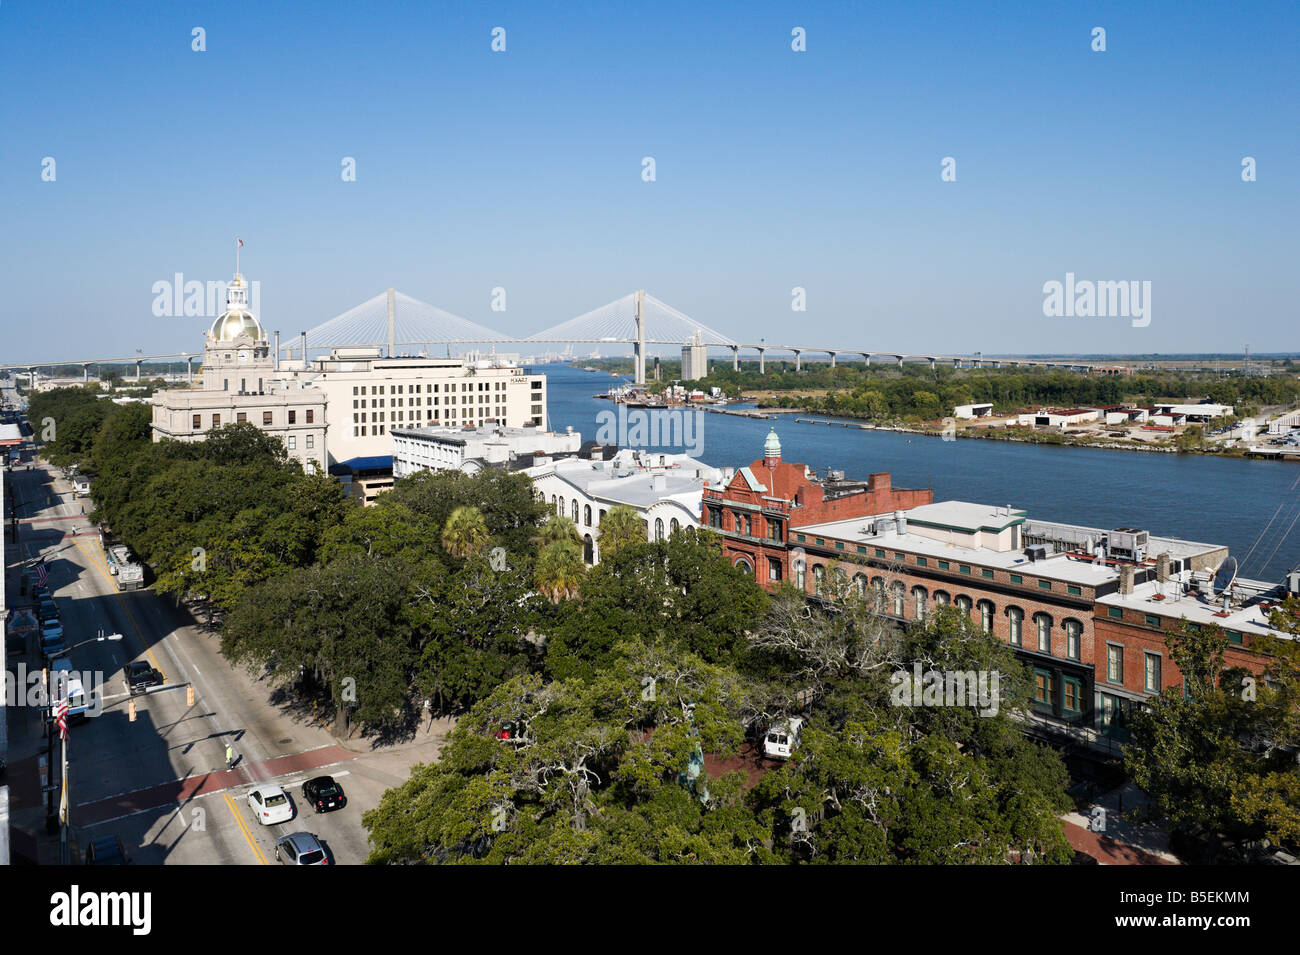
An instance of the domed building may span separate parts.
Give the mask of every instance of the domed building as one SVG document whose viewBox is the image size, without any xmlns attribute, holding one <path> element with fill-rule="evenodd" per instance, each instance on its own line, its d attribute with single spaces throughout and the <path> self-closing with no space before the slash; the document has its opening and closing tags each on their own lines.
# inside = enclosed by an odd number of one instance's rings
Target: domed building
<svg viewBox="0 0 1300 955">
<path fill-rule="evenodd" d="M 182 440 L 203 440 L 209 430 L 236 423 L 248 423 L 282 439 L 290 456 L 299 460 L 308 472 L 329 464 L 326 446 L 326 394 L 281 372 L 268 336 L 249 306 L 249 286 L 238 272 L 226 289 L 226 308 L 205 333 L 205 348 L 200 389 L 163 391 L 154 396 L 153 435 L 155 441 L 167 438 Z"/>
</svg>

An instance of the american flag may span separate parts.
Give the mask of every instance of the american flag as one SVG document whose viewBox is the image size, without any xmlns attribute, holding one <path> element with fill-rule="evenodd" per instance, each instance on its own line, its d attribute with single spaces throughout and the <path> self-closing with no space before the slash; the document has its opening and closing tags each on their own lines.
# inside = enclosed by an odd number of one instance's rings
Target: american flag
<svg viewBox="0 0 1300 955">
<path fill-rule="evenodd" d="M 67 724 L 67 718 L 69 710 L 69 702 L 67 698 L 60 700 L 56 707 L 56 723 L 59 728 L 61 740 L 65 742 L 69 739 Z"/>
<path fill-rule="evenodd" d="M 48 579 L 48 571 L 44 559 L 42 559 L 36 566 L 35 568 L 39 586 L 46 586 Z"/>
<path fill-rule="evenodd" d="M 243 247 L 244 243 L 242 239 L 243 238 L 237 237 L 237 241 L 238 247 Z"/>
</svg>

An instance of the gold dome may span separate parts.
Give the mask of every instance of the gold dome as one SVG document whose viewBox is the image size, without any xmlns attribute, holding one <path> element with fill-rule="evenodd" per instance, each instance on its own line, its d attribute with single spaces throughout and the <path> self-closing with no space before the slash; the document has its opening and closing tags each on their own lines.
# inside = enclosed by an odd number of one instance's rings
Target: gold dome
<svg viewBox="0 0 1300 955">
<path fill-rule="evenodd" d="M 260 325 L 250 312 L 238 309 L 232 309 L 227 311 L 216 320 L 212 326 L 209 333 L 212 338 L 217 341 L 232 341 L 245 334 L 256 340 L 264 339 L 265 335 Z"/>
</svg>

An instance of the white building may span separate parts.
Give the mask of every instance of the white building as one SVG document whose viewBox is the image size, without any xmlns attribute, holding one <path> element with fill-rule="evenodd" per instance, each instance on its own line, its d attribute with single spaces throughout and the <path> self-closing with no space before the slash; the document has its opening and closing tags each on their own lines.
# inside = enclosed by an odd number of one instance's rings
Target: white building
<svg viewBox="0 0 1300 955">
<path fill-rule="evenodd" d="M 457 470 L 470 474 L 476 473 L 485 466 L 495 464 L 509 464 L 523 456 L 532 464 L 534 456 L 564 454 L 575 454 L 581 449 L 581 435 L 569 428 L 563 433 L 548 432 L 535 427 L 512 428 L 499 425 L 485 425 L 474 429 L 462 429 L 442 427 L 397 428 L 392 430 L 393 478 L 401 478 L 420 470 Z"/>
<path fill-rule="evenodd" d="M 702 343 L 700 334 L 697 330 L 693 339 L 685 343 L 681 351 L 681 381 L 689 381 L 705 379 L 708 375 L 707 347 Z"/>
<path fill-rule="evenodd" d="M 1162 415 L 1171 416 L 1183 415 L 1188 422 L 1203 423 L 1218 417 L 1229 416 L 1234 413 L 1234 406 L 1210 403 L 1192 404 L 1162 403 L 1155 406 L 1157 412 Z"/>
<path fill-rule="evenodd" d="M 331 462 L 393 454 L 392 429 L 431 426 L 458 428 L 499 424 L 511 428 L 546 428 L 546 376 L 525 374 L 524 369 L 500 359 L 465 362 L 459 359 L 404 357 L 384 358 L 379 348 L 334 349 L 328 357 L 313 359 L 305 370 L 300 367 L 287 373 L 298 383 L 323 393 L 327 401 Z"/>
<path fill-rule="evenodd" d="M 589 565 L 599 562 L 599 524 L 610 508 L 620 505 L 629 506 L 643 519 L 647 540 L 665 539 L 680 528 L 700 526 L 702 492 L 706 483 L 728 483 L 735 471 L 715 468 L 682 454 L 664 454 L 622 449 L 611 460 L 565 459 L 524 470 L 533 480 L 537 496 L 556 512 L 573 520 L 584 543 L 584 558 Z"/>
<path fill-rule="evenodd" d="M 991 416 L 994 407 L 992 403 L 975 403 L 956 406 L 954 410 L 954 417 L 958 419 L 971 419 Z"/>
</svg>

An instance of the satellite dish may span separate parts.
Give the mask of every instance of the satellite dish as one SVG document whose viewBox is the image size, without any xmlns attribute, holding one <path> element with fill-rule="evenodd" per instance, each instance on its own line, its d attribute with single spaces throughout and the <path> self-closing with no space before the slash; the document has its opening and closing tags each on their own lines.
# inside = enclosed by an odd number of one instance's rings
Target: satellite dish
<svg viewBox="0 0 1300 955">
<path fill-rule="evenodd" d="M 1216 595 L 1225 594 L 1232 586 L 1237 576 L 1239 567 L 1236 557 L 1228 557 L 1220 566 L 1213 578 L 1212 587 Z"/>
</svg>

